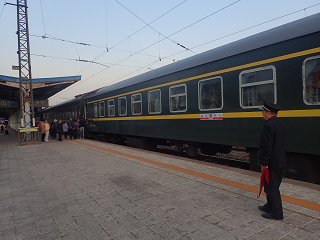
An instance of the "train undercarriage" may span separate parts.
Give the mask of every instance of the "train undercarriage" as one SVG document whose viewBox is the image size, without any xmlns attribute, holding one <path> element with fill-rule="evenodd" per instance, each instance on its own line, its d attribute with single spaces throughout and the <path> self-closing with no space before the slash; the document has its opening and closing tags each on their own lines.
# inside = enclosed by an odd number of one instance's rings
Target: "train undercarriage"
<svg viewBox="0 0 320 240">
<path fill-rule="evenodd" d="M 229 145 L 225 145 L 202 143 L 190 142 L 152 138 L 145 137 L 127 136 L 117 134 L 97 133 L 87 133 L 87 137 L 95 140 L 118 144 L 141 149 L 150 150 L 157 150 L 159 145 L 171 147 L 178 152 L 186 152 L 191 157 L 196 157 L 200 154 L 215 156 L 217 153 L 228 154 L 233 150 L 233 146 Z M 286 170 L 285 177 L 287 178 L 314 183 L 320 183 L 320 156 L 314 155 L 294 153 L 287 152 L 287 164 L 288 166 Z M 250 166 L 250 170 L 260 172 L 261 168 L 258 159 L 258 149 L 250 148 L 245 148 L 249 156 Z"/>
</svg>

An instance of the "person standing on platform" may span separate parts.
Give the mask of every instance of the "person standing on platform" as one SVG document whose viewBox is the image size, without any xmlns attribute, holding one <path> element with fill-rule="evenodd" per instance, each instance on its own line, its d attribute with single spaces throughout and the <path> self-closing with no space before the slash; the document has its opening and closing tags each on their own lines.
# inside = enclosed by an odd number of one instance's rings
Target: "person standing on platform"
<svg viewBox="0 0 320 240">
<path fill-rule="evenodd" d="M 70 120 L 67 122 L 68 126 L 68 130 L 70 138 L 70 141 L 73 137 L 74 133 L 74 123 L 71 117 L 70 116 Z"/>
<path fill-rule="evenodd" d="M 68 131 L 68 125 L 66 121 L 63 125 L 63 133 L 65 137 L 65 139 L 67 139 Z"/>
<path fill-rule="evenodd" d="M 57 119 L 54 119 L 54 120 L 51 125 L 51 135 L 52 139 L 56 139 L 56 136 L 58 124 Z"/>
<path fill-rule="evenodd" d="M 80 137 L 80 130 L 79 123 L 80 125 L 79 120 L 78 118 L 77 121 L 75 123 L 75 139 L 79 139 Z"/>
<path fill-rule="evenodd" d="M 59 135 L 59 141 L 62 141 L 62 137 L 63 127 L 62 121 L 60 118 L 59 121 L 57 125 L 57 132 Z"/>
<path fill-rule="evenodd" d="M 267 199 L 267 203 L 263 206 L 259 206 L 259 210 L 266 212 L 261 216 L 268 219 L 283 220 L 283 213 L 281 197 L 279 188 L 283 177 L 286 166 L 285 140 L 286 136 L 286 128 L 283 122 L 278 119 L 277 116 L 278 111 L 282 109 L 281 107 L 265 99 L 264 103 L 264 107 L 260 108 L 262 111 L 263 117 L 266 121 L 263 126 L 261 133 L 260 143 L 259 148 L 259 161 L 261 165 L 261 172 L 266 168 L 268 169 L 270 178 L 269 185 L 265 180 L 264 185 L 264 190 L 266 194 Z"/>
<path fill-rule="evenodd" d="M 41 142 L 43 142 L 44 144 L 45 140 L 46 127 L 43 119 L 42 118 L 39 125 L 41 136 Z"/>
<path fill-rule="evenodd" d="M 84 139 L 84 134 L 85 126 L 85 122 L 83 118 L 82 118 L 79 123 L 80 133 L 80 139 Z"/>
<path fill-rule="evenodd" d="M 0 123 L 1 132 L 0 133 L 2 135 L 4 135 L 4 131 L 5 125 L 2 123 Z"/>
<path fill-rule="evenodd" d="M 46 131 L 45 136 L 45 140 L 46 142 L 49 141 L 49 134 L 50 126 L 47 120 L 45 120 L 45 127 Z"/>
</svg>

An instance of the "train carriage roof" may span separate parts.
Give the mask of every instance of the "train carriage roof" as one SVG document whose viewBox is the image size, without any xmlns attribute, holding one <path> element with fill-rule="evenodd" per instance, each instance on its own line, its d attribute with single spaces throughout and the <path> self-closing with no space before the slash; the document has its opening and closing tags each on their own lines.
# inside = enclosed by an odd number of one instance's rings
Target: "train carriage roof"
<svg viewBox="0 0 320 240">
<path fill-rule="evenodd" d="M 202 65 L 214 61 L 225 58 L 252 50 L 264 47 L 270 45 L 317 32 L 320 30 L 320 13 L 318 13 L 272 29 L 250 36 L 245 38 L 205 52 L 196 55 L 188 58 L 162 67 L 142 74 L 100 89 L 93 96 L 99 95 L 105 93 L 146 81 L 153 79 L 186 69 Z M 86 98 L 92 97 L 89 94 Z"/>
<path fill-rule="evenodd" d="M 68 107 L 70 105 L 75 105 L 83 98 L 88 95 L 91 95 L 97 92 L 99 90 L 97 89 L 92 91 L 91 91 L 87 93 L 80 94 L 71 99 L 65 101 L 52 106 L 50 106 L 44 109 L 42 109 L 43 112 L 50 111 L 53 109 L 64 107 Z"/>
</svg>

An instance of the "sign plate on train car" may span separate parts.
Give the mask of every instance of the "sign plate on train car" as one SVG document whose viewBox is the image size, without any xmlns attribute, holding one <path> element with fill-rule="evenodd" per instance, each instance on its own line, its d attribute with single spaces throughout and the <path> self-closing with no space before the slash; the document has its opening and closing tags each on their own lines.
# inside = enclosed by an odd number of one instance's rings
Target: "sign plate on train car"
<svg viewBox="0 0 320 240">
<path fill-rule="evenodd" d="M 208 113 L 206 114 L 200 114 L 200 120 L 223 120 L 223 113 Z"/>
</svg>

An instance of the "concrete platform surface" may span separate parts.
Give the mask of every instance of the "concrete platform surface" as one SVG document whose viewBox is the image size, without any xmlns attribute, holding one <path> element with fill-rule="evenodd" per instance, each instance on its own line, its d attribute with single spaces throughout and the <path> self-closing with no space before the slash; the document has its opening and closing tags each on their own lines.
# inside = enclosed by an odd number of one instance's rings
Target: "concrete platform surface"
<svg viewBox="0 0 320 240">
<path fill-rule="evenodd" d="M 143 239 L 147 240 L 168 239 L 260 239 L 320 239 L 320 193 L 318 185 L 285 179 L 281 186 L 285 219 L 281 221 L 263 219 L 257 206 L 264 205 L 265 196 L 257 197 L 260 174 L 258 173 L 190 160 L 168 155 L 90 140 L 59 141 L 53 140 L 38 145 L 18 146 L 18 135 L 10 130 L 8 135 L 0 135 L 0 239 L 40 239 Z"/>
</svg>

